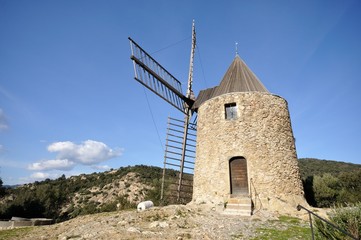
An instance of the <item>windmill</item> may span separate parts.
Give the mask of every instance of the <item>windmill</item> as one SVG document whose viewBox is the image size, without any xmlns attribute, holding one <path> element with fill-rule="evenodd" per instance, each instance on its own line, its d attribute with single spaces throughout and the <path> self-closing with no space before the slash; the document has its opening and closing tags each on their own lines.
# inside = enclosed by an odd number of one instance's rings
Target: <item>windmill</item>
<svg viewBox="0 0 361 240">
<path fill-rule="evenodd" d="M 240 215 L 250 216 L 254 210 L 260 210 L 264 208 L 287 214 L 295 210 L 298 204 L 307 204 L 303 196 L 303 189 L 298 164 L 295 144 L 287 101 L 281 97 L 268 91 L 262 83 L 239 56 L 237 47 L 235 57 L 218 86 L 201 90 L 195 100 L 192 90 L 193 63 L 195 44 L 195 31 L 193 22 L 192 33 L 192 44 L 187 92 L 184 96 L 181 90 L 181 83 L 166 70 L 137 44 L 130 39 L 136 80 L 155 93 L 184 114 L 184 121 L 169 119 L 168 131 L 164 166 L 179 166 L 179 173 L 177 192 L 177 201 L 181 199 L 182 189 L 186 187 L 184 175 L 184 170 L 188 167 L 193 170 L 192 195 L 192 202 L 196 204 L 208 203 L 226 207 L 230 212 L 235 211 Z M 189 122 L 193 111 L 197 112 L 197 128 Z M 190 132 L 197 130 L 197 151 L 195 154 L 195 134 Z M 187 159 L 192 151 L 196 156 L 196 161 Z M 168 147 L 178 148 L 179 152 L 168 149 Z M 180 164 L 172 164 L 170 160 L 176 160 Z M 169 132 L 170 130 L 181 134 L 180 136 Z M 175 147 L 169 143 L 173 142 L 180 145 Z M 175 137 L 181 140 L 173 140 L 169 137 Z M 174 154 L 179 157 L 173 157 L 169 154 Z"/>
<path fill-rule="evenodd" d="M 129 37 L 131 52 L 131 59 L 133 62 L 135 75 L 134 79 L 157 95 L 184 114 L 184 119 L 180 120 L 168 117 L 168 122 L 166 146 L 164 160 L 164 164 L 162 181 L 161 198 L 164 198 L 164 190 L 165 172 L 167 166 L 175 167 L 179 168 L 179 172 L 177 184 L 176 195 L 177 201 L 180 202 L 183 189 L 190 186 L 184 183 L 185 172 L 186 168 L 192 172 L 195 158 L 195 138 L 196 124 L 190 122 L 192 117 L 192 107 L 195 101 L 192 88 L 193 80 L 193 66 L 196 43 L 196 38 L 195 25 L 193 20 L 192 29 L 192 45 L 191 49 L 187 89 L 185 94 L 182 93 L 182 89 L 181 82 L 175 78 L 172 74 L 163 67 L 131 38 Z"/>
</svg>

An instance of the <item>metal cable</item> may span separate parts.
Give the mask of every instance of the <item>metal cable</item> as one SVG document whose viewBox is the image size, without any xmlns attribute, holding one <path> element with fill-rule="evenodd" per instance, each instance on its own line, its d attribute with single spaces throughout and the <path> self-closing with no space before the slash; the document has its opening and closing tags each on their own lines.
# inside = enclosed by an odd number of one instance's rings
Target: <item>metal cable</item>
<svg viewBox="0 0 361 240">
<path fill-rule="evenodd" d="M 151 116 L 155 129 L 157 133 L 158 138 L 162 149 L 164 152 L 164 149 L 162 141 L 160 137 L 160 135 L 156 124 L 152 110 L 148 99 L 145 87 L 143 85 L 143 89 L 147 103 L 149 111 L 150 111 Z"/>
<path fill-rule="evenodd" d="M 159 52 L 174 46 L 179 44 L 191 38 L 192 37 L 188 37 L 186 38 L 171 44 L 158 50 L 154 52 L 150 53 L 151 55 Z"/>
<path fill-rule="evenodd" d="M 201 56 L 199 48 L 198 44 L 196 48 L 198 52 L 198 56 L 202 72 L 203 79 L 205 86 L 205 88 L 208 88 L 208 85 L 205 77 L 204 70 L 202 63 Z"/>
</svg>

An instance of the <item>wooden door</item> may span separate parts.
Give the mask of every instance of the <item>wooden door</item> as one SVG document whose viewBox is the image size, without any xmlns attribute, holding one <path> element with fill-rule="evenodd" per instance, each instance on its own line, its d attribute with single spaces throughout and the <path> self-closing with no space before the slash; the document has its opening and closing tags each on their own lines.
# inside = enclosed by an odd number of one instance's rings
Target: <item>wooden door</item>
<svg viewBox="0 0 361 240">
<path fill-rule="evenodd" d="M 230 161 L 230 173 L 231 193 L 233 195 L 239 195 L 248 194 L 248 185 L 247 166 L 247 162 L 245 158 L 241 157 L 236 157 L 238 158 L 232 158 Z"/>
</svg>

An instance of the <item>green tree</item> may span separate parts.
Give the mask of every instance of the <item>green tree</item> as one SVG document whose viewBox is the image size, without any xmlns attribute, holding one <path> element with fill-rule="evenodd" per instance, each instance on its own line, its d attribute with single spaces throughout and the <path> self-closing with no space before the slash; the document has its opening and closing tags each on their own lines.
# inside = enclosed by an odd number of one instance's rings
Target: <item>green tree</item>
<svg viewBox="0 0 361 240">
<path fill-rule="evenodd" d="M 3 197 L 5 194 L 5 188 L 3 186 L 3 182 L 1 178 L 0 179 L 0 197 Z"/>
<path fill-rule="evenodd" d="M 329 207 L 335 204 L 338 196 L 339 191 L 341 190 L 341 186 L 340 181 L 337 177 L 335 177 L 328 173 L 327 173 L 322 176 L 315 176 L 313 180 L 313 187 L 314 197 L 317 207 Z"/>
<path fill-rule="evenodd" d="M 361 170 L 350 172 L 345 172 L 341 173 L 338 177 L 340 180 L 341 186 L 342 188 L 339 194 L 337 201 L 342 204 L 347 203 L 354 203 L 361 202 Z"/>
</svg>

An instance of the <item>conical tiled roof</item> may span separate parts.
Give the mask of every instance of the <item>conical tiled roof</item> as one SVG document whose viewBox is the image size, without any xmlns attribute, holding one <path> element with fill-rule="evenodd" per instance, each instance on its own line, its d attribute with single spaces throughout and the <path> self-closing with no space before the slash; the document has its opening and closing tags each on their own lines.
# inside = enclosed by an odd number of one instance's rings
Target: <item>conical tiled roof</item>
<svg viewBox="0 0 361 240">
<path fill-rule="evenodd" d="M 264 92 L 268 92 L 268 91 L 255 75 L 241 59 L 238 55 L 237 55 L 228 69 L 223 78 L 215 93 L 217 95 L 233 92 L 249 92 L 253 91 Z"/>
<path fill-rule="evenodd" d="M 228 69 L 219 85 L 215 87 L 200 91 L 200 92 L 193 106 L 193 109 L 197 109 L 202 103 L 214 97 L 225 94 L 233 92 L 269 92 L 256 76 L 248 67 L 240 57 L 237 54 L 236 56 Z"/>
</svg>

